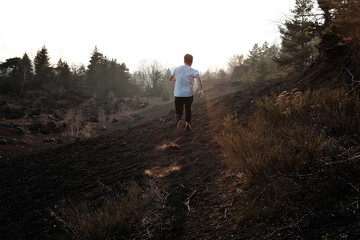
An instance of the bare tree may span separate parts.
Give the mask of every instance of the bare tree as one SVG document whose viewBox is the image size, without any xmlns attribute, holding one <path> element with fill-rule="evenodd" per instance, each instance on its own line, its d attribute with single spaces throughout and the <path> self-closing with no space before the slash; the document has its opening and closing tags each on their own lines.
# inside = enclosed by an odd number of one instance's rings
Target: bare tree
<svg viewBox="0 0 360 240">
<path fill-rule="evenodd" d="M 235 67 L 238 67 L 242 65 L 244 61 L 244 56 L 242 55 L 233 55 L 229 60 L 227 64 L 227 66 L 228 64 L 227 73 L 231 75 Z"/>
</svg>

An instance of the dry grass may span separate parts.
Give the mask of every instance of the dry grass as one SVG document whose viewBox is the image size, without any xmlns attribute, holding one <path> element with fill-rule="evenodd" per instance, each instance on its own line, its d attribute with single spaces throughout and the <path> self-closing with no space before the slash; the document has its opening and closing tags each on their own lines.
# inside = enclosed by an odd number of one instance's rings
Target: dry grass
<svg viewBox="0 0 360 240">
<path fill-rule="evenodd" d="M 126 118 L 130 118 L 131 116 L 134 112 L 135 111 L 130 108 L 132 107 L 127 104 L 122 103 L 119 108 L 121 116 Z"/>
<path fill-rule="evenodd" d="M 105 188 L 110 192 L 110 196 L 103 197 L 102 201 L 95 204 L 87 200 L 79 201 L 75 203 L 70 200 L 64 201 L 55 209 L 51 210 L 51 214 L 60 222 L 64 225 L 69 236 L 73 239 L 125 239 L 129 238 L 132 232 L 137 232 L 137 227 L 141 226 L 142 220 L 147 213 L 147 208 L 152 196 L 145 193 L 138 185 L 134 184 L 126 188 L 126 195 L 122 195 L 113 191 L 113 190 L 106 186 L 101 184 L 103 188 Z"/>
<path fill-rule="evenodd" d="M 63 122 L 63 125 L 65 128 L 63 135 L 66 136 L 83 139 L 84 138 L 89 138 L 93 136 L 94 134 L 92 128 L 85 120 L 82 114 L 70 110 L 66 115 Z"/>
<path fill-rule="evenodd" d="M 339 88 L 334 90 L 307 91 L 301 92 L 295 90 L 265 97 L 256 102 L 256 109 L 251 119 L 246 126 L 239 125 L 236 114 L 226 116 L 223 123 L 226 129 L 223 133 L 215 138 L 224 152 L 226 163 L 236 168 L 246 176 L 251 187 L 249 191 L 235 220 L 246 222 L 264 218 L 275 223 L 285 224 L 292 221 L 295 225 L 290 224 L 291 228 L 296 228 L 310 216 L 316 218 L 315 211 L 323 212 L 323 216 L 344 216 L 348 217 L 356 216 L 356 212 L 348 212 L 339 206 L 346 203 L 358 202 L 357 198 L 360 182 L 353 177 L 360 173 L 359 137 L 360 129 L 360 108 L 359 95 L 356 91 L 345 88 Z M 341 196 L 340 200 L 333 201 L 334 196 Z M 325 201 L 329 201 L 329 206 L 324 209 Z"/>
<path fill-rule="evenodd" d="M 342 88 L 326 92 L 318 91 L 312 93 L 308 90 L 304 93 L 294 90 L 290 92 L 284 92 L 279 95 L 267 96 L 256 102 L 257 108 L 252 118 L 246 127 L 239 126 L 236 114 L 226 116 L 224 120 L 225 131 L 220 136 L 216 137 L 217 141 L 221 146 L 226 156 L 227 163 L 246 173 L 250 180 L 257 181 L 262 180 L 267 181 L 271 178 L 278 175 L 293 176 L 308 174 L 322 171 L 324 151 L 334 138 L 347 134 L 348 135 L 359 134 L 360 118 L 360 108 L 359 97 L 356 92 Z"/>
</svg>

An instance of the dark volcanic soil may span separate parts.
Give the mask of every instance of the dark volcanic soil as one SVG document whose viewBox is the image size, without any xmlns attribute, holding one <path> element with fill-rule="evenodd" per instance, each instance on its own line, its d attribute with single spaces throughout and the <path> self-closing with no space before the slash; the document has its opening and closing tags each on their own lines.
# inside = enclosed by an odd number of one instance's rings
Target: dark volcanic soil
<svg viewBox="0 0 360 240">
<path fill-rule="evenodd" d="M 131 233 L 131 238 L 140 239 L 256 239 L 267 237 L 272 231 L 261 223 L 250 223 L 246 225 L 239 225 L 232 220 L 236 215 L 236 210 L 240 208 L 238 199 L 246 197 L 246 187 L 240 174 L 224 165 L 222 152 L 213 138 L 222 131 L 221 121 L 226 114 L 237 111 L 241 123 L 246 123 L 247 118 L 254 109 L 254 100 L 259 97 L 274 90 L 276 84 L 268 82 L 234 93 L 196 103 L 193 107 L 193 128 L 191 133 L 178 136 L 175 130 L 174 111 L 162 117 L 162 122 L 158 118 L 126 129 L 120 130 L 92 139 L 76 142 L 62 147 L 35 153 L 8 160 L 0 159 L 0 239 L 56 239 L 63 231 L 63 227 L 49 213 L 63 199 L 86 199 L 93 202 L 100 197 L 99 182 L 116 190 L 123 184 L 134 182 L 143 189 L 147 189 L 154 185 L 164 194 L 163 206 L 154 209 L 158 218 L 156 222 L 146 226 L 144 231 Z M 278 228 L 277 233 L 268 238 L 278 239 L 288 228 Z"/>
<path fill-rule="evenodd" d="M 193 128 L 191 133 L 178 136 L 175 129 L 174 111 L 162 117 L 162 122 L 158 118 L 141 124 L 92 139 L 77 142 L 58 148 L 48 150 L 8 160 L 2 159 L 0 163 L 1 192 L 0 215 L 0 239 L 40 239 L 53 238 L 59 231 L 58 223 L 48 212 L 61 200 L 68 198 L 75 200 L 83 198 L 92 199 L 99 197 L 99 181 L 104 184 L 113 188 L 124 183 L 134 181 L 141 187 L 146 187 L 150 181 L 156 183 L 163 191 L 168 193 L 160 226 L 149 230 L 155 239 L 167 238 L 172 239 L 211 239 L 220 236 L 226 239 L 237 233 L 246 236 L 244 232 L 229 221 L 227 217 L 231 212 L 232 199 L 239 195 L 240 189 L 238 177 L 222 164 L 222 154 L 213 137 L 220 132 L 223 115 L 236 109 L 241 112 L 244 119 L 251 110 L 251 102 L 261 91 L 255 86 L 244 91 L 213 99 L 207 99 L 193 105 Z M 195 191 L 187 206 L 183 202 Z"/>
</svg>

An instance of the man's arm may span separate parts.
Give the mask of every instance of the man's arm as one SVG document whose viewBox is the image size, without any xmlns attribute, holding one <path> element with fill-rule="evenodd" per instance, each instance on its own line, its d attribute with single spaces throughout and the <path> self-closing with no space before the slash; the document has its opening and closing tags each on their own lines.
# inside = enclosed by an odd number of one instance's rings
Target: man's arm
<svg viewBox="0 0 360 240">
<path fill-rule="evenodd" d="M 200 78 L 199 74 L 196 74 L 195 77 L 197 79 L 199 88 L 199 95 L 198 93 L 199 97 L 202 97 L 204 95 L 202 81 Z"/>
<path fill-rule="evenodd" d="M 175 76 L 171 76 L 169 80 L 170 81 L 176 81 L 176 77 Z"/>
</svg>

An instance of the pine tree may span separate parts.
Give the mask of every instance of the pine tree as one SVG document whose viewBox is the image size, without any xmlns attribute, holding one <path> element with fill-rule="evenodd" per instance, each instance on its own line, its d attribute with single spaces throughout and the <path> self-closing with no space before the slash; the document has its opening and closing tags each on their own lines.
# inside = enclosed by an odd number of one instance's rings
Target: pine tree
<svg viewBox="0 0 360 240">
<path fill-rule="evenodd" d="M 96 45 L 95 48 L 92 53 L 90 60 L 90 64 L 88 65 L 87 76 L 87 81 L 90 86 L 97 88 L 100 86 L 99 83 L 101 79 L 101 77 L 103 73 L 103 66 L 105 58 L 102 53 L 100 53 Z"/>
<path fill-rule="evenodd" d="M 315 51 L 314 47 L 313 36 L 313 22 L 309 19 L 313 6 L 312 0 L 296 0 L 295 9 L 291 11 L 294 15 L 293 18 L 285 21 L 284 26 L 279 26 L 282 41 L 281 46 L 279 57 L 274 59 L 277 63 L 279 68 L 286 74 L 289 74 L 301 72 L 313 61 L 313 55 Z"/>
<path fill-rule="evenodd" d="M 59 87 L 62 87 L 67 90 L 71 88 L 71 80 L 72 76 L 71 73 L 70 68 L 66 61 L 62 61 L 62 59 L 59 59 L 56 70 L 57 71 L 57 75 L 58 83 Z"/>
<path fill-rule="evenodd" d="M 343 36 L 346 38 L 356 39 L 360 40 L 360 0 L 346 0 L 348 1 L 340 0 L 318 0 L 319 7 L 323 10 L 324 14 L 324 22 L 323 33 L 333 32 Z"/>
<path fill-rule="evenodd" d="M 360 76 L 360 5 L 360 0 L 318 0 L 318 5 L 323 12 L 325 21 L 321 29 L 322 43 L 321 51 L 327 48 L 324 44 L 332 44 L 332 47 L 344 46 L 347 50 L 348 60 L 346 60 L 346 69 L 352 77 L 352 78 Z"/>
<path fill-rule="evenodd" d="M 255 43 L 253 46 L 252 50 L 249 51 L 249 56 L 244 62 L 244 63 L 249 64 L 251 69 L 254 71 L 255 69 L 257 64 L 260 60 L 262 52 L 262 48 L 260 47 L 259 47 L 258 43 Z"/>
<path fill-rule="evenodd" d="M 22 86 L 22 90 L 23 92 L 25 88 L 27 83 L 32 79 L 33 75 L 33 68 L 32 63 L 30 59 L 27 54 L 28 53 L 24 53 L 24 54 L 21 60 L 20 67 L 23 74 L 23 81 Z"/>
<path fill-rule="evenodd" d="M 258 43 L 254 44 L 253 49 L 249 52 L 249 56 L 240 67 L 234 68 L 238 72 L 233 71 L 232 80 L 237 74 L 237 78 L 241 81 L 255 81 L 266 80 L 272 77 L 277 77 L 278 75 L 276 68 L 274 66 L 274 62 L 273 58 L 277 56 L 278 52 L 278 47 L 275 45 L 269 46 L 267 42 L 264 42 L 261 48 Z"/>
<path fill-rule="evenodd" d="M 266 49 L 266 50 L 263 54 L 263 56 L 267 64 L 268 69 L 268 73 L 267 78 L 277 78 L 279 75 L 279 70 L 278 72 L 276 61 L 275 63 L 274 58 L 278 57 L 280 49 L 279 48 L 276 44 L 274 44 L 272 45 Z"/>
<path fill-rule="evenodd" d="M 0 87 L 2 92 L 8 93 L 9 92 L 17 92 L 20 88 L 22 77 L 21 71 L 20 68 L 21 59 L 17 57 L 12 58 L 6 59 L 6 62 L 1 64 L 0 67 L 0 72 L 3 76 L 4 79 Z"/>
<path fill-rule="evenodd" d="M 35 72 L 35 77 L 36 85 L 39 86 L 51 80 L 51 69 L 49 60 L 48 51 L 44 45 L 41 50 L 38 51 L 36 55 L 34 60 Z"/>
<path fill-rule="evenodd" d="M 96 93 L 101 97 L 106 96 L 112 90 L 116 96 L 127 96 L 133 89 L 129 82 L 131 77 L 129 71 L 124 63 L 121 64 L 117 63 L 116 59 L 109 60 L 95 47 L 91 57 L 87 72 L 87 81 L 90 86 L 95 88 Z"/>
<path fill-rule="evenodd" d="M 129 96 L 130 91 L 132 90 L 129 81 L 131 77 L 129 71 L 124 63 L 121 64 L 116 61 L 116 59 L 113 59 L 110 61 L 106 59 L 104 61 L 104 65 L 106 68 L 103 80 L 102 80 L 106 87 L 103 91 L 107 94 L 109 91 L 113 91 L 117 96 L 124 97 Z"/>
<path fill-rule="evenodd" d="M 264 57 L 261 57 L 259 61 L 256 66 L 256 75 L 255 80 L 257 81 L 266 80 L 268 78 L 269 72 L 267 63 Z"/>
</svg>

